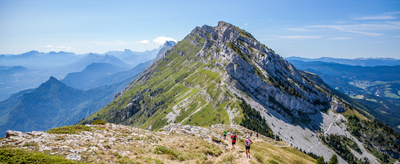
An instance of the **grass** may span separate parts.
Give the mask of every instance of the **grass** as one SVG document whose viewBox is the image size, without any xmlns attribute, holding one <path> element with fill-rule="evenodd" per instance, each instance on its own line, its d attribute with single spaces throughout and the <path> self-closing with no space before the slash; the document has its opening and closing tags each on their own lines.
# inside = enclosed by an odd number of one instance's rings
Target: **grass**
<svg viewBox="0 0 400 164">
<path fill-rule="evenodd" d="M 68 160 L 60 156 L 58 156 L 50 155 L 38 152 L 28 151 L 30 150 L 19 149 L 7 148 L 3 148 L 1 149 L 0 150 L 0 163 L 39 163 L 37 164 L 44 163 L 53 163 L 70 164 L 74 164 L 79 162 Z"/>
<path fill-rule="evenodd" d="M 300 151 L 294 148 L 290 147 L 277 147 L 270 144 L 271 143 L 257 141 L 253 141 L 254 143 L 253 145 L 252 143 L 250 154 L 255 158 L 257 163 L 295 163 L 314 164 L 316 160 Z M 237 144 L 240 146 L 244 148 L 245 147 L 241 144 Z"/>
<path fill-rule="evenodd" d="M 46 133 L 57 134 L 77 134 L 82 131 L 91 131 L 91 127 L 82 125 L 69 125 L 71 126 L 67 126 L 56 128 L 51 129 L 46 132 Z"/>
</svg>

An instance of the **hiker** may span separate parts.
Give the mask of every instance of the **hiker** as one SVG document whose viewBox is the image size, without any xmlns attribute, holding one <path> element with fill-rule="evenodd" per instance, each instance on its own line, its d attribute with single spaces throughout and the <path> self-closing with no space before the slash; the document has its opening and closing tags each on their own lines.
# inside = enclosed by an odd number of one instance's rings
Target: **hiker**
<svg viewBox="0 0 400 164">
<path fill-rule="evenodd" d="M 244 141 L 246 152 L 246 157 L 249 158 L 250 158 L 250 146 L 253 142 L 249 139 L 249 136 L 246 137 L 248 138 Z"/>
<path fill-rule="evenodd" d="M 230 138 L 232 139 L 232 150 L 236 149 L 235 148 L 234 146 L 236 142 L 237 138 L 237 137 L 233 131 L 232 134 Z"/>
<path fill-rule="evenodd" d="M 257 140 L 259 138 L 259 134 L 257 132 L 256 134 Z"/>
<path fill-rule="evenodd" d="M 250 136 L 252 136 L 252 132 L 250 132 Z"/>
<path fill-rule="evenodd" d="M 223 137 L 224 135 L 223 140 L 223 142 L 226 138 L 227 133 L 226 128 L 223 132 Z"/>
</svg>

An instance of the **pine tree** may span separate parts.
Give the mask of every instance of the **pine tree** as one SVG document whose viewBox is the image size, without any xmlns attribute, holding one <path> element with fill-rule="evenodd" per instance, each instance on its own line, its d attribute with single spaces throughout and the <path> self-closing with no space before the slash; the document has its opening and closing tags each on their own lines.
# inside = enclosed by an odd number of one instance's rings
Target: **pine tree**
<svg viewBox="0 0 400 164">
<path fill-rule="evenodd" d="M 325 164 L 324 159 L 322 156 L 318 158 L 316 162 L 316 164 Z"/>
<path fill-rule="evenodd" d="M 335 153 L 330 159 L 330 160 L 328 164 L 338 164 L 338 161 L 337 156 Z"/>
</svg>

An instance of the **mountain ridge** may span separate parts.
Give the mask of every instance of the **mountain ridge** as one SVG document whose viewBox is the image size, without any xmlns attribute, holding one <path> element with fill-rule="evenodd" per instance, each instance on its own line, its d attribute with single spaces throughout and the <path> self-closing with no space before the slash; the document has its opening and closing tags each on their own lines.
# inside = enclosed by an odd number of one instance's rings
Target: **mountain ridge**
<svg viewBox="0 0 400 164">
<path fill-rule="evenodd" d="M 181 41 L 165 54 L 163 58 L 154 63 L 136 79 L 129 84 L 112 102 L 88 118 L 78 123 L 85 124 L 98 120 L 103 120 L 114 123 L 150 129 L 157 129 L 169 124 L 176 123 L 198 126 L 207 126 L 220 123 L 231 125 L 237 124 L 257 129 L 246 122 L 256 121 L 254 112 L 243 112 L 251 107 L 262 117 L 268 127 L 263 127 L 291 145 L 328 159 L 334 154 L 339 154 L 338 159 L 340 163 L 354 162 L 356 160 L 367 160 L 373 163 L 378 161 L 377 157 L 369 152 L 370 147 L 364 147 L 362 142 L 352 135 L 358 130 L 347 131 L 349 127 L 355 129 L 354 124 L 347 124 L 346 119 L 361 118 L 362 122 L 369 119 L 363 116 L 346 101 L 319 86 L 300 72 L 291 64 L 278 55 L 271 49 L 260 43 L 249 33 L 225 22 L 219 22 L 216 27 L 207 26 L 197 27 Z M 324 136 L 334 137 L 338 135 L 343 137 L 347 140 L 353 140 L 362 154 L 353 153 L 346 148 L 348 155 L 344 155 L 339 148 L 329 146 L 330 140 L 322 140 L 320 133 Z M 398 153 L 397 147 L 390 150 Z M 262 121 L 257 125 L 263 125 Z M 368 130 L 361 133 L 369 133 Z"/>
</svg>

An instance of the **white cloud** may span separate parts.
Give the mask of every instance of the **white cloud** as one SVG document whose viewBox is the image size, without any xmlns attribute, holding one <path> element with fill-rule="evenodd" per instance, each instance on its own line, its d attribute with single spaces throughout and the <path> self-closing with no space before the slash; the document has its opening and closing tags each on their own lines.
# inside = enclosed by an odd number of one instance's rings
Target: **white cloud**
<svg viewBox="0 0 400 164">
<path fill-rule="evenodd" d="M 294 36 L 279 36 L 279 38 L 288 39 L 318 39 L 322 37 L 320 36 L 301 36 L 298 35 Z"/>
<path fill-rule="evenodd" d="M 396 19 L 396 17 L 389 15 L 379 15 L 375 16 L 370 16 L 358 18 L 355 18 L 355 20 L 376 20 L 391 19 Z"/>
<path fill-rule="evenodd" d="M 167 41 L 173 41 L 178 42 L 176 40 L 171 37 L 167 37 L 161 36 L 162 37 L 158 37 L 154 39 L 153 40 L 154 43 L 162 45 L 163 44 Z"/>
<path fill-rule="evenodd" d="M 381 24 L 365 24 L 345 25 L 320 25 L 310 26 L 308 27 L 325 28 L 329 28 L 336 29 L 341 31 L 359 34 L 370 36 L 380 36 L 385 34 L 373 32 L 366 32 L 363 30 L 383 30 L 400 29 L 400 22 L 398 21 L 394 21 L 396 22 L 385 22 Z"/>
<path fill-rule="evenodd" d="M 48 48 L 52 48 L 54 46 L 51 45 L 49 45 L 44 47 Z"/>
<path fill-rule="evenodd" d="M 69 46 L 68 47 L 66 46 L 57 46 L 57 48 L 55 49 L 62 50 L 74 50 L 77 49 Z"/>
<path fill-rule="evenodd" d="M 144 40 L 140 41 L 140 43 L 147 44 L 149 44 L 149 40 Z"/>
<path fill-rule="evenodd" d="M 332 37 L 334 38 L 329 38 L 329 40 L 347 40 L 352 38 L 346 37 Z"/>
<path fill-rule="evenodd" d="M 245 23 L 244 26 L 247 26 L 248 24 L 249 23 Z"/>
</svg>

